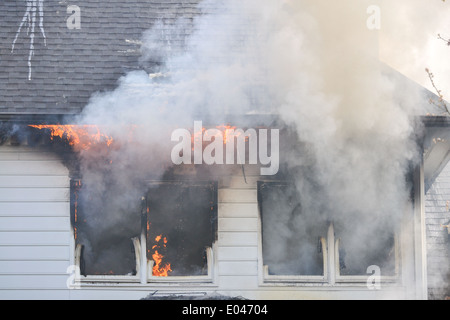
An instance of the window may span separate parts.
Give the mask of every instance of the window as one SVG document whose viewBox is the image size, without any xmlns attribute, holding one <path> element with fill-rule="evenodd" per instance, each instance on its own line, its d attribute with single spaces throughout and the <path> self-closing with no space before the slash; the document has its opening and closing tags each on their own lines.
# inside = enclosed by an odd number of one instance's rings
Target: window
<svg viewBox="0 0 450 320">
<path fill-rule="evenodd" d="M 372 272 L 370 267 L 375 266 L 381 271 L 381 281 L 388 282 L 395 282 L 399 281 L 400 259 L 398 237 L 392 227 L 378 223 L 366 224 L 355 218 L 350 226 L 348 219 L 345 225 L 336 218 L 334 222 L 331 216 L 325 216 L 318 213 L 307 212 L 302 206 L 301 196 L 297 190 L 294 183 L 283 181 L 259 181 L 258 186 L 258 199 L 261 222 L 262 268 L 262 282 L 267 284 L 318 283 L 334 285 L 336 283 L 360 283 L 365 285 Z"/>
<path fill-rule="evenodd" d="M 398 238 L 394 231 L 388 226 L 383 226 L 373 223 L 372 225 L 359 222 L 355 228 L 347 228 L 340 226 L 336 223 L 335 230 L 336 237 L 335 244 L 336 259 L 335 268 L 337 281 L 348 281 L 353 282 L 364 281 L 367 279 L 368 269 L 371 265 L 380 269 L 381 280 L 388 281 L 395 281 L 399 275 L 399 264 L 400 258 Z"/>
<path fill-rule="evenodd" d="M 147 260 L 153 261 L 151 277 L 165 276 L 169 277 L 208 276 L 211 272 L 211 261 L 208 265 L 208 256 L 217 237 L 217 183 L 213 182 L 156 182 L 151 184 L 146 197 L 147 227 Z"/>
<path fill-rule="evenodd" d="M 75 239 L 75 262 L 80 268 L 81 282 L 139 282 L 143 283 L 175 281 L 212 282 L 213 248 L 217 235 L 217 182 L 186 181 L 168 182 L 150 182 L 146 184 L 147 191 L 129 207 L 129 212 L 105 204 L 104 211 L 97 211 L 92 215 L 91 200 L 93 195 L 88 192 L 82 192 L 84 187 L 81 180 L 72 180 L 71 202 L 72 222 Z M 107 216 L 120 216 L 121 214 L 125 217 L 114 222 L 108 221 Z M 116 212 L 104 212 L 107 210 L 116 210 Z"/>
<path fill-rule="evenodd" d="M 136 258 L 139 251 L 139 243 L 135 241 L 140 231 L 139 200 L 138 198 L 128 210 L 114 202 L 109 195 L 110 190 L 104 190 L 102 195 L 94 193 L 79 179 L 72 179 L 71 184 L 71 217 L 75 241 L 75 262 L 80 268 L 79 272 L 86 279 L 97 281 L 113 280 L 118 281 L 139 281 L 138 271 L 139 264 Z"/>
<path fill-rule="evenodd" d="M 283 280 L 288 276 L 291 281 L 325 281 L 327 274 L 326 270 L 327 266 L 326 224 L 312 223 L 317 218 L 309 216 L 302 208 L 301 202 L 294 184 L 282 182 L 258 182 L 258 199 L 261 217 L 262 233 L 262 256 L 266 280 L 271 281 Z"/>
</svg>

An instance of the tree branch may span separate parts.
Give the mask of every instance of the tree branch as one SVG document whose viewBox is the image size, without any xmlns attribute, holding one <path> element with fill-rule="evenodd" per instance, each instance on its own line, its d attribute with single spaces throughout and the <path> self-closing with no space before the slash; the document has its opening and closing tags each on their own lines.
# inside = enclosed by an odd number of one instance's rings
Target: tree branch
<svg viewBox="0 0 450 320">
<path fill-rule="evenodd" d="M 436 101 L 430 98 L 429 103 L 433 104 L 443 111 L 443 112 L 448 114 L 449 116 L 450 114 L 450 109 L 443 97 L 441 90 L 438 89 L 434 81 L 434 76 L 432 72 L 427 68 L 425 70 L 427 73 L 429 77 L 430 81 L 438 96 L 438 101 Z"/>
<path fill-rule="evenodd" d="M 450 39 L 449 39 L 442 37 L 439 33 L 438 35 L 438 39 L 443 41 L 446 42 L 447 45 L 450 46 Z"/>
</svg>

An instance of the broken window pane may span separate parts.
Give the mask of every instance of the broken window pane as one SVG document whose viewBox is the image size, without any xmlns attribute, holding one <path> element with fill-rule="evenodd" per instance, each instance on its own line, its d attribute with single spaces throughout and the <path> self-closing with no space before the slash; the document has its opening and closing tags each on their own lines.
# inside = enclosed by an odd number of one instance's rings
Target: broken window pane
<svg viewBox="0 0 450 320">
<path fill-rule="evenodd" d="M 216 238 L 217 220 L 217 184 L 213 182 L 164 182 L 151 185 L 147 195 L 147 258 L 154 261 L 154 266 L 152 272 L 153 276 L 170 276 L 207 275 L 206 249 L 212 245 Z"/>
<path fill-rule="evenodd" d="M 263 263 L 268 266 L 269 274 L 274 275 L 324 275 L 324 266 L 322 249 L 320 238 L 326 234 L 326 223 L 320 224 L 306 212 L 303 212 L 299 194 L 294 184 L 275 182 L 258 182 L 258 198 L 262 223 L 262 229 Z"/>
</svg>

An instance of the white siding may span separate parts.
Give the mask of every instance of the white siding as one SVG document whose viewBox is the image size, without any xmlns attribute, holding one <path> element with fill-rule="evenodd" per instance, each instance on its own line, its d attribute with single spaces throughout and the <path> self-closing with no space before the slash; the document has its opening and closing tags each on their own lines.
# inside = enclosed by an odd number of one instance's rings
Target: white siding
<svg viewBox="0 0 450 320">
<path fill-rule="evenodd" d="M 241 292 L 258 290 L 258 241 L 259 219 L 257 196 L 257 171 L 253 170 L 246 170 L 246 174 L 245 178 L 238 169 L 237 174 L 226 178 L 226 182 L 221 184 L 218 194 L 218 247 L 217 258 L 219 278 L 218 283 L 221 290 Z"/>
<path fill-rule="evenodd" d="M 69 298 L 66 282 L 68 278 L 67 269 L 70 264 L 71 250 L 70 205 L 70 183 L 68 171 L 56 154 L 23 147 L 1 146 L 0 151 L 0 299 L 60 299 Z"/>
<path fill-rule="evenodd" d="M 429 296 L 430 299 L 444 299 L 450 295 L 450 289 L 448 279 L 450 272 L 450 257 L 448 249 L 450 244 L 450 231 L 446 228 L 450 223 L 450 161 L 431 186 L 426 195 L 425 207 L 426 213 L 427 253 L 428 282 Z"/>
</svg>

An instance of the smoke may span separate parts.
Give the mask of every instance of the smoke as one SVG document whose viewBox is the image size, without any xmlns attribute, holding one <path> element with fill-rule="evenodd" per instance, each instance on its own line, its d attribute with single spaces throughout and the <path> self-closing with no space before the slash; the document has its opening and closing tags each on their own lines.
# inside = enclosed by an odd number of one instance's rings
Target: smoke
<svg viewBox="0 0 450 320">
<path fill-rule="evenodd" d="M 308 225 L 308 218 L 313 224 L 335 222 L 337 236 L 342 237 L 346 247 L 347 257 L 351 251 L 357 256 L 385 245 L 400 220 L 410 193 L 407 175 L 418 154 L 415 138 L 416 123 L 412 120 L 426 102 L 407 84 L 403 83 L 378 61 L 378 32 L 367 28 L 367 9 L 374 1 L 331 1 L 205 0 L 199 3 L 200 15 L 193 21 L 181 18 L 175 25 L 157 24 L 143 35 L 141 63 L 143 67 L 152 66 L 152 76 L 143 71 L 132 72 L 121 78 L 115 91 L 94 95 L 80 117 L 80 123 L 103 125 L 114 138 L 116 148 L 105 154 L 96 150 L 81 151 L 81 176 L 93 204 L 91 212 L 93 218 L 97 210 L 107 212 L 98 224 L 107 229 L 117 225 L 123 226 L 130 217 L 129 209 L 144 190 L 142 182 L 145 178 L 162 176 L 170 162 L 170 133 L 176 127 L 191 128 L 194 120 L 213 119 L 215 123 L 223 123 L 228 115 L 274 114 L 280 117 L 297 142 L 280 149 L 280 160 L 295 184 L 303 215 L 295 218 L 296 224 L 282 223 L 278 227 L 287 229 Z M 321 226 L 313 237 L 326 236 Z"/>
</svg>

